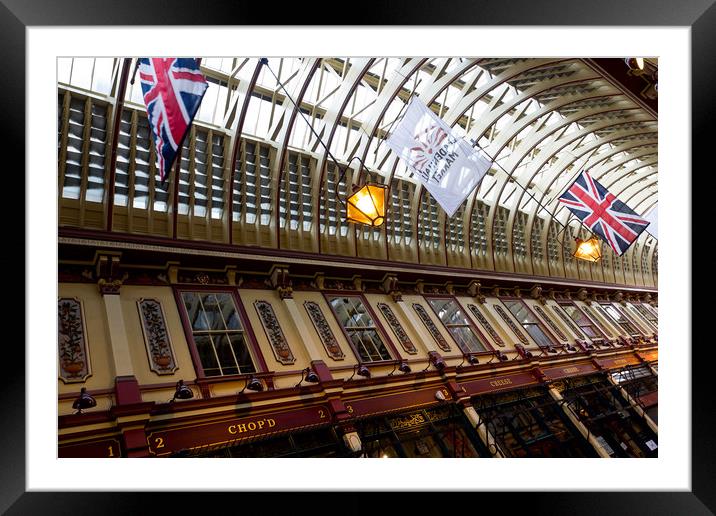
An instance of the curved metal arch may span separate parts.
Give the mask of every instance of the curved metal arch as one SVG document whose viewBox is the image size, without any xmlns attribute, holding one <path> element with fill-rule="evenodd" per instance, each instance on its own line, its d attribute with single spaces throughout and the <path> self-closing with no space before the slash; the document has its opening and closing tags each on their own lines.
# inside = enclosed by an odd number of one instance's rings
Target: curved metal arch
<svg viewBox="0 0 716 516">
<path fill-rule="evenodd" d="M 321 131 L 316 132 L 321 134 L 329 133 L 325 143 L 326 147 L 330 149 L 336 130 L 343 116 L 344 111 L 363 78 L 374 62 L 374 58 L 357 59 L 358 64 L 351 67 L 335 95 L 333 105 L 337 109 L 329 108 Z M 320 216 L 323 172 L 328 159 L 328 154 L 324 150 L 318 153 L 317 164 L 315 168 L 311 173 L 311 184 L 313 185 L 314 201 L 312 212 L 314 223 L 311 230 L 312 247 L 320 252 Z M 280 236 L 278 242 L 280 249 Z"/>
<path fill-rule="evenodd" d="M 513 78 L 526 72 L 556 63 L 573 61 L 569 59 L 537 59 L 525 61 L 518 67 L 511 67 L 504 73 L 495 76 L 486 84 L 463 96 L 448 112 L 445 122 L 452 127 L 456 124 L 459 119 L 476 103 L 495 89 Z M 472 213 L 471 207 L 467 207 L 463 212 L 463 227 L 468 235 L 466 244 L 471 254 L 470 222 Z M 547 90 L 562 85 L 570 79 L 551 82 Z M 443 236 L 445 236 L 448 218 L 443 215 Z M 518 94 L 511 101 L 516 100 L 515 105 L 525 100 Z M 416 232 L 418 227 L 419 219 L 417 215 L 418 206 L 414 216 Z M 423 190 L 422 184 L 417 183 L 416 190 Z M 576 82 L 585 82 L 587 78 L 581 78 Z M 432 103 L 439 93 L 438 91 L 428 106 Z M 418 245 L 418 257 L 419 255 L 419 242 Z M 496 98 L 493 102 L 500 100 Z M 394 155 L 393 159 L 398 160 Z M 470 261 L 472 265 L 472 255 Z M 395 170 L 395 164 L 392 169 Z"/>
<path fill-rule="evenodd" d="M 606 120 L 605 122 L 592 124 L 587 128 L 567 135 L 563 135 L 552 142 L 549 149 L 541 150 L 540 155 L 546 154 L 529 163 L 520 176 L 526 176 L 529 169 L 533 171 L 530 181 L 541 167 L 565 147 L 571 143 L 597 131 L 610 127 L 628 124 L 638 120 L 631 119 L 627 121 L 620 121 Z M 488 219 L 491 223 L 491 237 L 494 241 L 494 213 L 499 205 L 505 186 L 509 181 L 509 175 L 496 180 L 499 187 L 496 193 L 495 202 L 491 207 Z M 561 128 L 569 125 L 575 121 L 566 119 L 545 128 L 546 134 L 529 142 L 530 150 L 550 135 L 556 133 Z M 513 249 L 512 236 L 512 230 L 515 216 L 512 212 L 518 208 L 509 207 L 510 212 L 505 227 L 505 232 L 509 242 L 508 247 Z M 522 158 L 515 163 L 511 169 L 504 168 L 511 175 L 527 153 L 523 152 Z M 512 205 L 518 207 L 523 195 L 519 195 Z M 531 230 L 528 235 L 531 241 Z M 568 141 L 563 143 L 563 138 Z"/>
</svg>

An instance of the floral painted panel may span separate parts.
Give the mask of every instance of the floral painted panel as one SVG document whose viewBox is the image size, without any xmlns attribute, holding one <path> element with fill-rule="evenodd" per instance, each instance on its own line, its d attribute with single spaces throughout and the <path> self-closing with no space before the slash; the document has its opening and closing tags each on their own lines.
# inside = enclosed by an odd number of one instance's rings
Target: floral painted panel
<svg viewBox="0 0 716 516">
<path fill-rule="evenodd" d="M 159 301 L 155 299 L 139 299 L 137 303 L 142 323 L 142 327 L 148 359 L 149 359 L 150 369 L 159 375 L 171 374 L 178 369 L 167 328 L 162 307 Z"/>
<path fill-rule="evenodd" d="M 66 383 L 84 382 L 91 374 L 91 369 L 87 346 L 83 310 L 80 300 L 73 298 L 60 298 L 58 302 L 58 350 L 60 379 Z"/>
<path fill-rule="evenodd" d="M 345 356 L 326 319 L 320 307 L 317 303 L 310 301 L 305 301 L 304 306 L 329 356 L 335 360 L 343 360 Z"/>
<path fill-rule="evenodd" d="M 291 364 L 295 362 L 295 358 L 290 348 L 280 327 L 278 320 L 270 303 L 266 301 L 256 300 L 254 304 L 277 361 L 283 364 Z"/>
<path fill-rule="evenodd" d="M 551 320 L 543 309 L 539 306 L 533 304 L 533 308 L 542 318 L 558 336 L 561 340 L 566 341 L 568 340 L 564 334 L 555 323 Z"/>
<path fill-rule="evenodd" d="M 587 338 L 584 334 L 572 321 L 562 310 L 561 308 L 553 305 L 552 308 L 553 310 L 565 323 L 578 337 L 583 338 Z"/>
<path fill-rule="evenodd" d="M 523 344 L 529 344 L 529 342 L 525 335 L 522 332 L 515 324 L 505 311 L 498 305 L 493 305 L 493 307 L 498 314 L 507 324 L 513 332 Z"/>
<path fill-rule="evenodd" d="M 410 354 L 415 354 L 418 352 L 404 329 L 390 307 L 390 306 L 385 303 L 378 303 L 377 305 L 384 316 L 399 342 L 405 351 Z"/>
<path fill-rule="evenodd" d="M 448 343 L 439 331 L 437 327 L 427 313 L 423 306 L 417 303 L 412 303 L 413 308 L 420 318 L 437 343 L 441 350 L 446 351 L 450 351 L 451 349 Z"/>
<path fill-rule="evenodd" d="M 489 334 L 495 343 L 499 346 L 504 347 L 505 343 L 487 319 L 479 310 L 477 306 L 473 304 L 467 304 L 468 307 L 484 328 Z"/>
</svg>

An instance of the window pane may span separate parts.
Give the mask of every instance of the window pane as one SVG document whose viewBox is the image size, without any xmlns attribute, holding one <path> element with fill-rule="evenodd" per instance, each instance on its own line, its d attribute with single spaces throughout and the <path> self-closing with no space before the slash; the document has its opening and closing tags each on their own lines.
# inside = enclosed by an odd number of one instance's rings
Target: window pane
<svg viewBox="0 0 716 516">
<path fill-rule="evenodd" d="M 208 294 L 201 297 L 204 308 L 205 314 L 211 330 L 221 330 L 225 329 L 223 319 L 219 302 L 215 294 Z"/>
<path fill-rule="evenodd" d="M 534 324 L 525 324 L 523 326 L 534 340 L 542 347 L 549 347 L 553 345 L 551 341 L 538 325 Z"/>
<path fill-rule="evenodd" d="M 462 351 L 466 353 L 474 353 L 476 352 L 485 351 L 485 348 L 479 340 L 475 336 L 470 327 L 466 326 L 454 326 L 448 328 L 451 334 Z"/>
<path fill-rule="evenodd" d="M 504 301 L 505 304 L 515 317 L 521 324 L 538 323 L 538 322 L 523 303 L 518 301 Z"/>
<path fill-rule="evenodd" d="M 182 295 L 192 329 L 196 331 L 207 330 L 209 327 L 200 304 L 198 295 L 194 293 L 185 293 Z"/>
<path fill-rule="evenodd" d="M 242 374 L 255 372 L 256 371 L 247 347 L 244 336 L 241 334 L 234 334 L 230 336 L 235 356 Z"/>
<path fill-rule="evenodd" d="M 234 374 L 238 374 L 238 369 L 228 337 L 225 335 L 217 335 L 213 338 L 217 355 L 219 359 L 223 375 Z"/>
<path fill-rule="evenodd" d="M 204 372 L 208 376 L 219 375 L 220 373 L 214 352 L 211 339 L 208 335 L 198 335 L 194 339 Z"/>
</svg>

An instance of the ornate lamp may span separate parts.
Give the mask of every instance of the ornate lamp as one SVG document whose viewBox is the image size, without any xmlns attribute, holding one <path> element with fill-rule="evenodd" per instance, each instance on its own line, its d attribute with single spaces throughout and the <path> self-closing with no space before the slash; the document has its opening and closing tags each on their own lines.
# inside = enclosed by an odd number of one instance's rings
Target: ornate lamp
<svg viewBox="0 0 716 516">
<path fill-rule="evenodd" d="M 96 406 L 96 401 L 91 395 L 86 392 L 86 388 L 82 387 L 80 392 L 80 396 L 74 400 L 72 408 L 77 410 L 76 414 L 81 414 L 83 409 L 91 408 Z"/>
<path fill-rule="evenodd" d="M 176 399 L 188 399 L 193 398 L 194 395 L 192 390 L 184 384 L 183 380 L 180 379 L 177 383 L 175 392 L 173 398 L 169 401 L 172 402 Z"/>
<path fill-rule="evenodd" d="M 356 190 L 353 194 L 347 198 L 346 204 L 348 221 L 374 226 L 379 226 L 383 224 L 385 220 L 385 198 L 387 186 L 383 185 L 369 183 Z"/>
<path fill-rule="evenodd" d="M 258 392 L 263 391 L 263 385 L 259 379 L 255 376 L 251 376 L 251 377 L 247 379 L 245 386 L 239 391 L 239 394 L 243 393 L 247 389 Z"/>
<path fill-rule="evenodd" d="M 630 58 L 625 58 L 625 62 L 630 69 L 631 70 L 635 70 L 644 71 L 644 59 L 640 57 L 632 57 Z"/>
<path fill-rule="evenodd" d="M 579 238 L 575 238 L 576 246 L 573 256 L 576 258 L 597 263 L 601 258 L 601 254 L 600 243 L 596 237 L 593 237 L 587 240 L 583 240 Z"/>
<path fill-rule="evenodd" d="M 306 367 L 306 368 L 302 370 L 302 375 L 301 380 L 294 387 L 299 387 L 304 380 L 308 382 L 315 383 L 319 382 L 319 377 L 310 367 Z"/>
</svg>

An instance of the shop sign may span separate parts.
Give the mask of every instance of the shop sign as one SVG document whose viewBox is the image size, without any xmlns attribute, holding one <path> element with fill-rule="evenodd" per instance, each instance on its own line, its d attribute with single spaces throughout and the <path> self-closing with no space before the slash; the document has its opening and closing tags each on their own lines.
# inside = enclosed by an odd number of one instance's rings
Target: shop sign
<svg viewBox="0 0 716 516">
<path fill-rule="evenodd" d="M 551 380 L 555 380 L 567 377 L 591 374 L 597 372 L 596 367 L 590 363 L 584 363 L 586 364 L 565 365 L 557 367 L 544 368 L 542 370 L 547 377 Z"/>
<path fill-rule="evenodd" d="M 506 375 L 495 377 L 484 378 L 463 383 L 460 384 L 470 396 L 487 392 L 493 392 L 521 387 L 529 385 L 533 385 L 538 383 L 535 377 L 530 372 L 522 372 L 510 375 Z"/>
<path fill-rule="evenodd" d="M 264 415 L 189 426 L 158 431 L 152 431 L 147 437 L 150 454 L 160 456 L 183 450 L 207 447 L 234 442 L 238 443 L 243 440 L 260 436 L 266 436 L 287 430 L 296 430 L 301 428 L 330 422 L 330 414 L 326 406 L 317 406 L 298 410 L 275 413 L 269 413 Z"/>
<path fill-rule="evenodd" d="M 58 458 L 116 458 L 121 457 L 121 453 L 120 442 L 115 438 L 97 441 L 60 445 L 58 448 Z"/>
<path fill-rule="evenodd" d="M 640 364 L 639 359 L 635 355 L 631 354 L 630 355 L 622 356 L 617 358 L 603 359 L 596 359 L 596 361 L 602 368 L 606 369 L 610 369 L 624 367 L 630 365 Z"/>
</svg>

